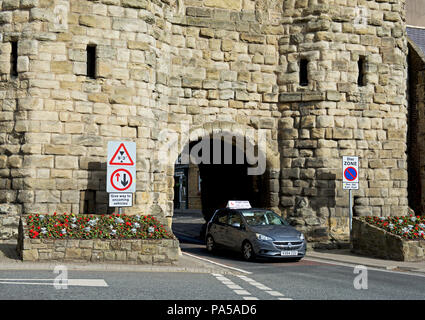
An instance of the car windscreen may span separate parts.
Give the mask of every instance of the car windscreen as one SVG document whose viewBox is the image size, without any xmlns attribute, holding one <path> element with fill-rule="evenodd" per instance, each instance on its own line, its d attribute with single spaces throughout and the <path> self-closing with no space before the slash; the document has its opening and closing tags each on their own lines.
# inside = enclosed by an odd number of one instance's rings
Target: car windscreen
<svg viewBox="0 0 425 320">
<path fill-rule="evenodd" d="M 248 225 L 252 226 L 265 225 L 282 225 L 289 226 L 289 223 L 285 220 L 272 211 L 257 210 L 245 210 L 240 213 L 244 216 L 244 217 Z"/>
</svg>

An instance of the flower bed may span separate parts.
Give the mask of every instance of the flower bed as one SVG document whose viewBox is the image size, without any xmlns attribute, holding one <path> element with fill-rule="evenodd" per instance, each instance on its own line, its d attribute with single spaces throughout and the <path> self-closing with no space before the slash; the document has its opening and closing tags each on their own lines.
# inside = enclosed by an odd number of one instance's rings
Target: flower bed
<svg viewBox="0 0 425 320">
<path fill-rule="evenodd" d="M 363 217 L 364 221 L 372 225 L 374 225 L 382 229 L 395 235 L 398 235 L 405 239 L 414 240 L 425 239 L 425 216 L 417 216 L 410 214 L 409 216 L 399 217 Z"/>
<path fill-rule="evenodd" d="M 84 215 L 62 214 L 44 215 L 36 214 L 21 217 L 20 223 L 17 250 L 23 261 L 66 261 L 89 262 L 111 262 L 147 264 L 173 264 L 177 262 L 179 253 L 179 242 L 155 217 L 148 216 L 106 215 Z"/>
<path fill-rule="evenodd" d="M 422 231 L 423 218 L 411 215 L 404 217 L 353 217 L 353 221 L 351 238 L 352 244 L 352 251 L 367 256 L 400 261 L 423 261 L 425 258 L 425 243 Z"/>
<path fill-rule="evenodd" d="M 171 239 L 172 237 L 165 229 L 163 225 L 154 217 L 148 216 L 138 216 L 140 215 L 130 216 L 117 214 L 96 216 L 92 215 L 79 215 L 69 214 L 58 215 L 55 213 L 52 215 L 42 215 L 38 214 L 26 216 L 26 223 L 28 226 L 28 236 L 33 239 L 39 238 L 40 239 L 114 239 Z"/>
</svg>

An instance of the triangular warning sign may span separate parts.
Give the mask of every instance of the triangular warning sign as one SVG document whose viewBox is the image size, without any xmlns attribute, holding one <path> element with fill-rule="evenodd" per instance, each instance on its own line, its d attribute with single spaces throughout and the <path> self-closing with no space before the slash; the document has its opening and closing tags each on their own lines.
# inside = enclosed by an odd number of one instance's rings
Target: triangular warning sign
<svg viewBox="0 0 425 320">
<path fill-rule="evenodd" d="M 121 143 L 112 157 L 109 163 L 109 165 L 127 165 L 131 166 L 135 165 L 133 160 L 130 156 L 124 144 L 125 143 Z"/>
</svg>

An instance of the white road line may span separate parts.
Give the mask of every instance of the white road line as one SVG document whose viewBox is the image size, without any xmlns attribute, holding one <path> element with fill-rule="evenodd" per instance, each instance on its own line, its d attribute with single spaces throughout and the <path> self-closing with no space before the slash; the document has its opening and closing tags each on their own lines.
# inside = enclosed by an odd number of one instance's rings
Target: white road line
<svg viewBox="0 0 425 320">
<path fill-rule="evenodd" d="M 236 294 L 241 295 L 252 295 L 246 290 L 233 290 Z"/>
<path fill-rule="evenodd" d="M 102 279 L 62 279 L 57 285 L 79 286 L 100 287 L 108 287 L 108 284 Z M 0 279 L 0 284 L 11 284 L 32 285 L 54 285 L 54 279 Z"/>
<path fill-rule="evenodd" d="M 326 260 L 326 258 L 322 258 L 324 259 L 309 256 L 304 260 L 309 260 L 309 261 L 325 263 L 325 264 L 341 266 L 354 268 L 354 267 L 358 265 L 362 265 L 367 266 L 368 270 L 384 272 L 391 273 L 397 273 L 397 274 L 413 276 L 420 277 L 425 277 L 425 274 L 421 274 L 407 271 L 400 271 L 381 269 L 377 267 L 369 266 L 368 266 L 367 262 L 366 264 L 351 262 L 341 262 L 333 260 Z"/>
<path fill-rule="evenodd" d="M 238 275 L 236 276 L 245 281 L 259 289 L 262 290 L 270 295 L 274 297 L 284 297 L 284 295 L 283 294 L 268 287 L 258 282 L 257 281 L 246 276 L 240 275 Z M 287 300 L 290 298 L 285 298 L 283 299 Z"/>
<path fill-rule="evenodd" d="M 221 283 L 225 285 L 234 292 L 239 295 L 242 295 L 244 300 L 258 300 L 258 298 L 252 296 L 251 293 L 246 290 L 245 290 L 240 286 L 235 284 L 234 282 L 227 278 L 221 275 L 217 274 L 211 274 L 216 277 L 216 279 L 220 281 Z"/>
<path fill-rule="evenodd" d="M 277 291 L 273 291 L 267 290 L 268 291 L 264 291 L 266 292 L 272 296 L 284 296 L 283 294 Z"/>
<path fill-rule="evenodd" d="M 241 272 L 247 274 L 251 274 L 253 273 L 242 269 L 237 268 L 225 265 L 211 260 L 194 255 L 185 252 L 181 252 L 185 255 L 187 255 L 194 258 L 211 263 L 222 267 L 227 268 Z"/>
<path fill-rule="evenodd" d="M 237 289 L 241 290 L 244 289 L 240 286 L 235 284 L 227 284 L 225 285 L 231 289 Z"/>
</svg>

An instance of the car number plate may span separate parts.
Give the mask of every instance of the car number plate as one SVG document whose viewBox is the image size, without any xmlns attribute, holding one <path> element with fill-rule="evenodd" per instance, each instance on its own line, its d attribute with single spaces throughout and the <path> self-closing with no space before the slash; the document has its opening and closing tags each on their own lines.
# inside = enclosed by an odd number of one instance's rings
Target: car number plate
<svg viewBox="0 0 425 320">
<path fill-rule="evenodd" d="M 281 251 L 281 255 L 284 256 L 291 256 L 298 255 L 298 251 Z"/>
</svg>

